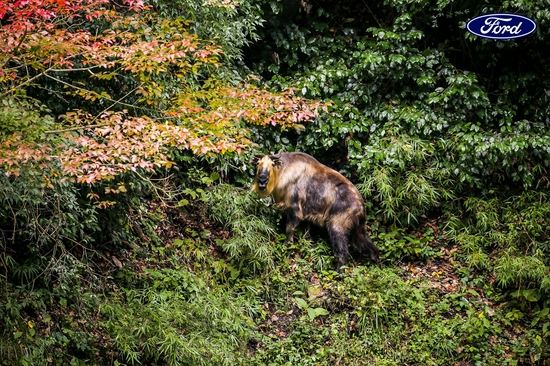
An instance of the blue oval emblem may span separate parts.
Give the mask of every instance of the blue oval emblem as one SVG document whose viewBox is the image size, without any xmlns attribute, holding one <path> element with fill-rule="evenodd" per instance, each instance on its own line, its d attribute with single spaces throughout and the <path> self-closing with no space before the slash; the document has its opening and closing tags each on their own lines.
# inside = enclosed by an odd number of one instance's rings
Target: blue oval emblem
<svg viewBox="0 0 550 366">
<path fill-rule="evenodd" d="M 538 25 L 531 19 L 521 15 L 502 13 L 497 13 L 495 14 L 485 14 L 469 20 L 466 26 L 467 30 L 476 36 L 493 39 L 512 39 L 526 36 L 534 32 Z"/>
</svg>

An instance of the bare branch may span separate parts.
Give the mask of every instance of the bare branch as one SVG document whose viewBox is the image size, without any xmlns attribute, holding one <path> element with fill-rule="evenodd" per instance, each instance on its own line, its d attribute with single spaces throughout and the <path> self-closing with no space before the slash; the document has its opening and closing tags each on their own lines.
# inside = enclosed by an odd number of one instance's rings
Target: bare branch
<svg viewBox="0 0 550 366">
<path fill-rule="evenodd" d="M 116 101 L 113 102 L 110 106 L 106 108 L 102 111 L 96 115 L 97 116 L 93 118 L 91 122 L 92 123 L 104 113 L 111 109 L 113 107 L 118 104 L 125 104 L 121 102 L 123 100 L 131 94 L 136 90 L 144 84 L 142 82 L 141 84 L 137 86 Z"/>
<path fill-rule="evenodd" d="M 121 102 L 122 98 L 123 99 L 128 95 L 135 90 L 134 88 L 131 92 L 127 93 L 125 97 L 118 99 L 120 100 L 114 100 L 110 98 L 103 96 L 101 98 L 114 102 L 110 107 L 105 110 L 111 109 L 114 105 L 118 104 L 133 108 L 142 109 L 147 109 L 133 104 L 132 104 Z M 73 89 L 80 90 L 86 92 L 91 92 L 88 90 L 80 87 L 69 83 L 62 80 L 53 76 L 49 75 L 44 72 L 43 74 L 47 77 Z"/>
<path fill-rule="evenodd" d="M 16 86 L 11 88 L 0 95 L 0 99 L 8 95 L 13 93 L 16 90 L 26 86 L 31 83 L 38 78 L 42 76 L 47 76 L 47 72 L 51 70 L 52 69 L 47 69 L 22 83 Z"/>
<path fill-rule="evenodd" d="M 103 127 L 109 124 L 96 124 L 94 125 L 86 125 L 75 127 L 65 129 L 53 130 L 45 131 L 46 134 L 52 134 L 68 132 L 82 130 L 82 129 L 95 128 Z"/>
</svg>

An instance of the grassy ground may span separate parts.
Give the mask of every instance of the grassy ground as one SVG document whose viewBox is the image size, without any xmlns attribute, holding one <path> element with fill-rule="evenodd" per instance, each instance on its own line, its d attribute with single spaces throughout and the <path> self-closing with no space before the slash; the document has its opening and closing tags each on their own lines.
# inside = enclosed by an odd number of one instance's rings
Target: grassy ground
<svg viewBox="0 0 550 366">
<path fill-rule="evenodd" d="M 447 240 L 437 220 L 428 221 L 413 233 L 395 228 L 373 232 L 373 240 L 381 248 L 384 260 L 379 267 L 355 257 L 341 275 L 335 271 L 330 246 L 322 230 L 315 232 L 311 241 L 302 238 L 286 247 L 279 228 L 280 214 L 248 194 L 230 187 L 221 187 L 209 193 L 209 197 L 180 208 L 168 208 L 157 202 L 150 203 L 138 222 L 143 240 L 136 248 L 96 251 L 91 271 L 79 270 L 71 279 L 53 287 L 7 285 L 13 304 L 2 307 L 2 312 L 18 319 L 4 335 L 0 350 L 4 360 L 0 364 L 44 365 L 139 364 L 163 365 L 546 365 L 545 315 L 536 306 L 520 308 L 510 293 L 496 286 L 494 277 L 468 264 L 460 246 Z"/>
</svg>

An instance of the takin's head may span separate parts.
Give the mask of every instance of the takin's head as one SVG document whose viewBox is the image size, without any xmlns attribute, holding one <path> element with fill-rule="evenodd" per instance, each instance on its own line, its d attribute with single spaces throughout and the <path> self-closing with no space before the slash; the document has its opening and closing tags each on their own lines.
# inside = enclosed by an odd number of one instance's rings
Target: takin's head
<svg viewBox="0 0 550 366">
<path fill-rule="evenodd" d="M 277 180 L 278 173 L 278 169 L 281 163 L 279 156 L 275 155 L 255 155 L 257 167 L 256 173 L 256 177 L 253 189 L 255 191 L 262 197 L 266 197 L 270 195 L 274 188 Z"/>
</svg>

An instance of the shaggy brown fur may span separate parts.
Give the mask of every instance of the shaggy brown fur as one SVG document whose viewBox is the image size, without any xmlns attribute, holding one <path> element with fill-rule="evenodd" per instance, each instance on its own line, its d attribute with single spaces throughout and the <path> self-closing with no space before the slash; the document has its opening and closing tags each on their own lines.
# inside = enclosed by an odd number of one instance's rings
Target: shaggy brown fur
<svg viewBox="0 0 550 366">
<path fill-rule="evenodd" d="M 253 190 L 263 197 L 272 196 L 278 208 L 286 213 L 287 218 L 286 231 L 287 241 L 293 242 L 294 231 L 301 221 L 307 221 L 327 228 L 332 243 L 333 251 L 337 261 L 337 270 L 347 263 L 349 254 L 348 244 L 352 242 L 354 249 L 363 254 L 367 254 L 375 263 L 379 263 L 379 251 L 365 231 L 365 217 L 363 199 L 354 185 L 343 176 L 334 170 L 320 163 L 308 154 L 295 152 L 272 155 L 257 155 L 257 170 Z"/>
</svg>

